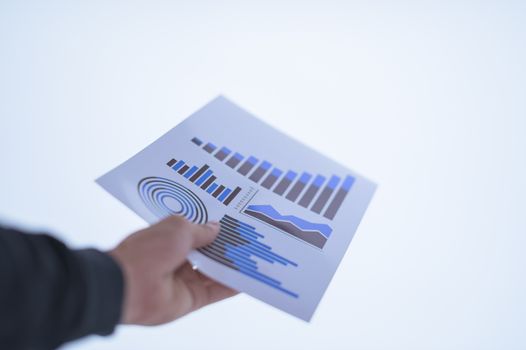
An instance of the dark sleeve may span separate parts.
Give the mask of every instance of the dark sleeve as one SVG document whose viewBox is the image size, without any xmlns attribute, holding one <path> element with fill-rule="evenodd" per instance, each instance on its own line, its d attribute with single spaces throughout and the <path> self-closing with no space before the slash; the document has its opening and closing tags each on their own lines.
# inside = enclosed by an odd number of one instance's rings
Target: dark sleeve
<svg viewBox="0 0 526 350">
<path fill-rule="evenodd" d="M 122 273 L 118 265 L 109 255 L 93 249 L 79 250 L 71 250 L 55 238 L 42 234 L 34 235 L 0 227 L 0 349 L 53 349 L 68 341 L 92 334 L 105 335 L 112 333 L 121 316 L 124 283 Z"/>
</svg>

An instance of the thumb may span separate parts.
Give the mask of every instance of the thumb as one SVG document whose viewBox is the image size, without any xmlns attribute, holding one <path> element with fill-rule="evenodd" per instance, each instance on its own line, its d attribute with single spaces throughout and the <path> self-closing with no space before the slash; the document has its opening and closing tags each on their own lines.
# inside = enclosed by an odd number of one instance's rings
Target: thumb
<svg viewBox="0 0 526 350">
<path fill-rule="evenodd" d="M 205 246 L 213 242 L 218 235 L 220 230 L 220 224 L 217 222 L 209 222 L 206 224 L 196 225 L 192 225 L 190 231 L 192 238 L 192 245 L 191 245 L 193 249 Z"/>
</svg>

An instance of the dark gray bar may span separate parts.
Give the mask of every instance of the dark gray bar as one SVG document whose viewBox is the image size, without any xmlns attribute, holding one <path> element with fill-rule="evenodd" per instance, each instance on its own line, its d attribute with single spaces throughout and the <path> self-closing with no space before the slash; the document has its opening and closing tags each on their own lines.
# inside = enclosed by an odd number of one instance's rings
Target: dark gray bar
<svg viewBox="0 0 526 350">
<path fill-rule="evenodd" d="M 274 183 L 275 183 L 278 178 L 278 177 L 272 174 L 269 174 L 266 178 L 261 185 L 261 186 L 265 188 L 270 189 Z"/>
<path fill-rule="evenodd" d="M 209 143 L 208 143 L 202 148 L 209 153 L 213 152 L 216 148 L 217 147 L 215 147 Z"/>
<path fill-rule="evenodd" d="M 338 210 L 348 193 L 348 191 L 343 188 L 340 188 L 336 194 L 334 198 L 325 212 L 323 216 L 327 218 L 332 220 L 336 214 Z"/>
<path fill-rule="evenodd" d="M 191 176 L 189 180 L 192 182 L 193 182 L 199 178 L 209 167 L 209 166 L 205 164 L 205 165 L 202 166 L 196 173 Z"/>
<path fill-rule="evenodd" d="M 215 191 L 212 195 L 215 199 L 225 188 L 225 186 L 221 185 L 215 190 Z"/>
<path fill-rule="evenodd" d="M 251 180 L 257 183 L 263 176 L 267 171 L 269 169 L 265 169 L 260 166 L 253 172 L 249 178 Z"/>
<path fill-rule="evenodd" d="M 238 172 L 243 175 L 246 175 L 254 166 L 254 164 L 250 163 L 248 160 L 243 163 L 243 165 L 239 168 Z"/>
<path fill-rule="evenodd" d="M 295 201 L 298 197 L 301 192 L 306 185 L 304 182 L 298 180 L 294 185 L 291 190 L 287 195 L 286 197 L 288 200 Z"/>
<path fill-rule="evenodd" d="M 177 161 L 175 159 L 171 159 L 167 164 L 167 166 L 172 167 Z"/>
<path fill-rule="evenodd" d="M 323 190 L 318 198 L 315 202 L 311 209 L 311 211 L 312 211 L 319 214 L 325 205 L 332 194 L 334 190 L 327 186 L 323 189 Z"/>
<path fill-rule="evenodd" d="M 219 160 L 223 161 L 226 157 L 229 154 L 225 152 L 222 151 L 224 150 L 220 150 L 215 154 L 215 158 L 217 158 Z"/>
<path fill-rule="evenodd" d="M 238 158 L 234 156 L 232 156 L 226 163 L 229 167 L 234 168 L 239 164 L 241 160 Z"/>
<path fill-rule="evenodd" d="M 184 165 L 181 169 L 179 169 L 178 173 L 182 175 L 183 174 L 189 169 L 189 166 L 188 165 Z"/>
<path fill-rule="evenodd" d="M 311 202 L 318 191 L 319 187 L 313 184 L 311 184 L 301 199 L 298 204 L 303 207 L 308 207 Z"/>
<path fill-rule="evenodd" d="M 217 176 L 213 176 L 209 177 L 201 186 L 201 189 L 205 190 L 210 185 L 215 181 L 216 177 Z"/>
<path fill-rule="evenodd" d="M 223 203 L 223 204 L 228 205 L 237 195 L 241 190 L 241 188 L 240 187 L 236 187 L 236 188 L 227 198 Z"/>
<path fill-rule="evenodd" d="M 198 146 L 200 146 L 202 143 L 202 141 L 196 137 L 193 137 L 191 141 Z"/>
<path fill-rule="evenodd" d="M 291 183 L 291 180 L 285 176 L 279 183 L 274 190 L 274 193 L 281 195 L 284 193 Z"/>
</svg>

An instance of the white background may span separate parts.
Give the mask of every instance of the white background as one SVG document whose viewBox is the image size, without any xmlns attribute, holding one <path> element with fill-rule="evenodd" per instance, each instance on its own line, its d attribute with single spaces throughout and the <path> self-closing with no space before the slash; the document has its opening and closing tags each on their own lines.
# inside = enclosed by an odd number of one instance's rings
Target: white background
<svg viewBox="0 0 526 350">
<path fill-rule="evenodd" d="M 111 338 L 92 337 L 66 347 L 70 349 L 462 349 L 520 349 L 526 347 L 526 256 L 523 251 L 526 243 L 526 7 L 519 1 L 470 2 L 454 1 L 419 2 L 329 1 L 88 1 L 0 1 L 0 214 L 2 221 L 53 232 L 74 247 L 94 246 L 108 250 L 128 233 L 145 226 L 141 220 L 92 182 L 95 178 L 144 147 L 220 92 L 275 126 L 378 182 L 380 186 L 348 252 L 310 325 L 244 295 L 207 308 L 171 324 L 156 328 L 120 327 Z"/>
</svg>

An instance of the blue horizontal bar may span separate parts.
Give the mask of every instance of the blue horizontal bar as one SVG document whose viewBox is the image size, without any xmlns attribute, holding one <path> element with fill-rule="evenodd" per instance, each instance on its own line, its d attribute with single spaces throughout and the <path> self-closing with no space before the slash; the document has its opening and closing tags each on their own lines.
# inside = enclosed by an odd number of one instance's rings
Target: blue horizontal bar
<svg viewBox="0 0 526 350">
<path fill-rule="evenodd" d="M 252 274 L 254 278 L 255 278 L 273 287 L 279 287 L 280 282 L 277 280 L 271 278 L 257 271 L 252 271 L 248 269 L 242 270 L 244 269 L 240 269 L 240 271 L 241 271 L 248 274 Z"/>
<path fill-rule="evenodd" d="M 257 265 L 255 265 L 249 264 L 245 262 L 245 259 L 241 258 L 241 259 L 233 254 L 231 251 L 228 251 L 223 255 L 233 262 L 233 264 L 236 265 L 238 267 L 242 267 L 247 268 L 247 269 L 256 271 L 257 269 Z"/>
<path fill-rule="evenodd" d="M 235 256 L 236 258 L 246 262 L 251 265 L 255 267 L 257 270 L 257 262 L 249 259 L 250 255 L 250 254 L 244 255 L 247 253 L 236 251 L 236 247 L 230 244 L 230 245 L 225 244 L 225 249 L 227 254 L 231 254 Z"/>
<path fill-rule="evenodd" d="M 207 189 L 207 193 L 211 193 L 216 189 L 218 185 L 215 183 L 214 183 Z"/>
<path fill-rule="evenodd" d="M 230 227 L 235 230 L 239 230 L 248 234 L 254 237 L 256 240 L 258 236 L 259 237 L 264 238 L 264 236 L 254 230 L 253 228 L 240 225 L 238 223 L 226 221 L 222 221 Z"/>
<path fill-rule="evenodd" d="M 258 257 L 261 259 L 273 264 L 274 263 L 277 261 L 271 257 L 270 257 L 265 254 L 260 250 L 254 247 L 248 245 L 245 246 L 239 246 L 239 249 L 242 250 L 246 251 L 253 255 Z M 281 263 L 284 265 L 287 265 L 285 264 Z"/>
<path fill-rule="evenodd" d="M 293 292 L 281 287 L 267 282 L 263 279 L 262 279 L 258 276 L 248 271 L 238 270 L 242 273 L 250 277 L 260 281 L 264 283 L 289 295 L 295 298 L 297 298 L 300 296 L 299 295 Z"/>
<path fill-rule="evenodd" d="M 173 164 L 172 169 L 176 171 L 184 165 L 185 163 L 185 162 L 181 160 L 179 161 L 174 165 Z"/>
<path fill-rule="evenodd" d="M 255 227 L 247 224 L 229 216 L 226 215 L 222 218 L 230 221 L 235 223 L 239 225 L 247 228 L 251 230 L 255 230 Z M 254 231 L 254 233 L 256 233 L 262 237 L 264 237 L 264 236 Z"/>
<path fill-rule="evenodd" d="M 223 202 L 223 201 L 228 195 L 231 191 L 231 189 L 227 188 L 226 188 L 218 198 L 219 201 Z"/>
<path fill-rule="evenodd" d="M 208 170 L 194 183 L 198 186 L 200 186 L 206 179 L 212 175 L 212 170 Z"/>
<path fill-rule="evenodd" d="M 256 251 L 263 255 L 267 258 L 280 263 L 284 265 L 290 264 L 294 266 L 297 266 L 297 264 L 271 251 L 267 251 L 255 247 L 245 246 L 243 248 L 249 249 L 252 248 Z"/>
<path fill-rule="evenodd" d="M 250 156 L 247 161 L 252 164 L 254 165 L 258 162 L 258 158 L 256 158 L 252 156 Z"/>
<path fill-rule="evenodd" d="M 186 172 L 184 176 L 185 178 L 189 178 L 191 176 L 196 172 L 198 168 L 197 166 L 194 166 Z"/>
<path fill-rule="evenodd" d="M 224 227 L 228 228 L 234 232 L 240 234 L 240 232 L 236 231 L 240 229 L 239 227 L 227 222 L 223 222 Z M 243 234 L 245 234 L 250 238 L 254 240 L 255 240 L 259 237 L 252 232 L 247 232 Z"/>
<path fill-rule="evenodd" d="M 238 247 L 229 243 L 225 243 L 224 245 L 228 252 L 233 254 L 237 256 L 241 259 L 248 262 L 252 265 L 253 265 L 257 266 L 257 262 L 253 260 L 250 259 L 251 254 L 244 252 L 241 251 L 237 249 Z"/>
</svg>

